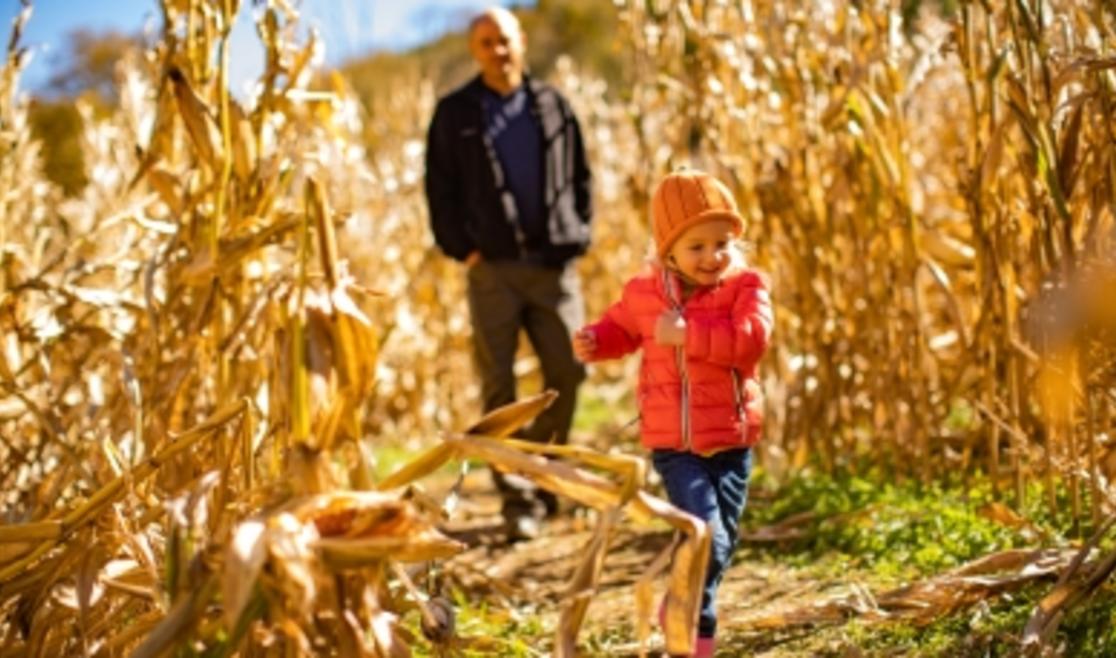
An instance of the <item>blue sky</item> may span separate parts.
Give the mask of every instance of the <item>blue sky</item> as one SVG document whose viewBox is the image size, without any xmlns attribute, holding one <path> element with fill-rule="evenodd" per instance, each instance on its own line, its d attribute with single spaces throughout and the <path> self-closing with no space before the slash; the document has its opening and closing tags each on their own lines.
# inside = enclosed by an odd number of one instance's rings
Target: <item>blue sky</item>
<svg viewBox="0 0 1116 658">
<path fill-rule="evenodd" d="M 376 49 L 402 49 L 436 38 L 448 30 L 463 26 L 469 15 L 490 4 L 526 4 L 507 0 L 300 0 L 303 22 L 320 30 L 326 47 L 327 63 L 337 64 L 348 58 Z M 22 87 L 35 91 L 50 77 L 51 63 L 66 52 L 65 40 L 68 34 L 79 28 L 101 31 L 114 29 L 126 33 L 141 32 L 146 25 L 156 31 L 161 15 L 156 0 L 38 0 L 33 3 L 33 14 L 21 42 L 32 50 L 33 58 L 24 75 Z M 245 83 L 261 71 L 263 60 L 251 13 L 253 8 L 251 0 L 241 0 L 242 11 L 234 27 L 230 70 L 233 89 L 241 92 Z M 6 46 L 11 23 L 21 8 L 19 0 L 0 0 L 0 16 L 3 20 L 0 39 Z"/>
</svg>

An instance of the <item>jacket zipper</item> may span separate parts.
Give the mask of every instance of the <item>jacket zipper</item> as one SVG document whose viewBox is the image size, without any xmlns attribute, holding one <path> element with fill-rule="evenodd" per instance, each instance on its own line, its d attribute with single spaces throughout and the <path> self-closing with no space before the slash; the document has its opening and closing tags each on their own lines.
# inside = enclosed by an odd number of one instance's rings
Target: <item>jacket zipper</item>
<svg viewBox="0 0 1116 658">
<path fill-rule="evenodd" d="M 683 447 L 687 452 L 692 452 L 692 447 L 690 421 L 690 406 L 689 399 L 690 395 L 688 374 L 684 346 L 675 346 L 676 362 L 680 377 L 681 393 L 680 410 L 681 432 Z M 683 312 L 681 304 L 675 297 L 674 293 L 673 282 L 667 269 L 663 267 L 663 284 L 668 302 L 676 313 L 682 316 Z"/>
<path fill-rule="evenodd" d="M 680 347 L 676 347 L 676 352 L 681 381 L 681 426 L 683 445 L 686 451 L 692 451 L 692 447 L 690 427 L 690 422 L 689 383 L 685 360 L 684 348 Z"/>
</svg>

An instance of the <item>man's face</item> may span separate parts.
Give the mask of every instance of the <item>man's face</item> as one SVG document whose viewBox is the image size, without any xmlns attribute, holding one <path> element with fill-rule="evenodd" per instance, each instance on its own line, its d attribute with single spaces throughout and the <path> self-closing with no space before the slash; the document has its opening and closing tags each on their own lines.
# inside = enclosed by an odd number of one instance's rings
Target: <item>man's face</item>
<svg viewBox="0 0 1116 658">
<path fill-rule="evenodd" d="M 486 16 L 477 23 L 470 36 L 470 51 L 481 70 L 483 77 L 490 80 L 508 81 L 517 82 L 524 70 L 525 50 L 525 40 L 518 24 L 512 19 Z"/>
</svg>

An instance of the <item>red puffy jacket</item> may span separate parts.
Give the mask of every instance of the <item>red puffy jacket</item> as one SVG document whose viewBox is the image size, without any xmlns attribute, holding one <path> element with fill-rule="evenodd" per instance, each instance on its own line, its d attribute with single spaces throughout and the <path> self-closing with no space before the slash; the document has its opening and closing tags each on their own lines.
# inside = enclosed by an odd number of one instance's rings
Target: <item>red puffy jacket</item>
<svg viewBox="0 0 1116 658">
<path fill-rule="evenodd" d="M 680 306 L 681 288 L 677 275 L 655 266 L 650 272 L 635 277 L 625 285 L 621 299 L 609 308 L 602 320 L 586 328 L 595 334 L 596 348 L 590 361 L 621 357 L 642 347 L 643 353 L 638 391 L 643 445 L 649 449 L 684 450 L 706 455 L 726 449 L 752 445 L 759 439 L 763 415 L 763 396 L 756 374 L 756 366 L 767 347 L 773 324 L 772 308 L 763 276 L 754 270 L 744 270 L 726 277 L 714 286 L 698 287 Z M 686 321 L 685 346 L 665 346 L 654 342 L 654 330 L 657 318 L 670 308 L 679 309 Z"/>
</svg>

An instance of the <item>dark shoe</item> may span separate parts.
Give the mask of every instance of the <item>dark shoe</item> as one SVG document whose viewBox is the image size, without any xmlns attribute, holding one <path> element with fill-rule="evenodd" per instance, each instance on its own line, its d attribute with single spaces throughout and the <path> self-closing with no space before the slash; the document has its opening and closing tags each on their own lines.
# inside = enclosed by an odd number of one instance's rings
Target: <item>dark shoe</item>
<svg viewBox="0 0 1116 658">
<path fill-rule="evenodd" d="M 528 513 L 505 517 L 505 529 L 508 542 L 513 543 L 521 541 L 528 541 L 538 538 L 541 533 L 541 522 L 536 518 Z"/>
<path fill-rule="evenodd" d="M 546 518 L 553 518 L 559 515 L 560 511 L 560 505 L 558 497 L 554 494 L 545 490 L 539 489 L 535 495 L 536 500 L 540 501 L 545 510 L 545 514 Z"/>
</svg>

